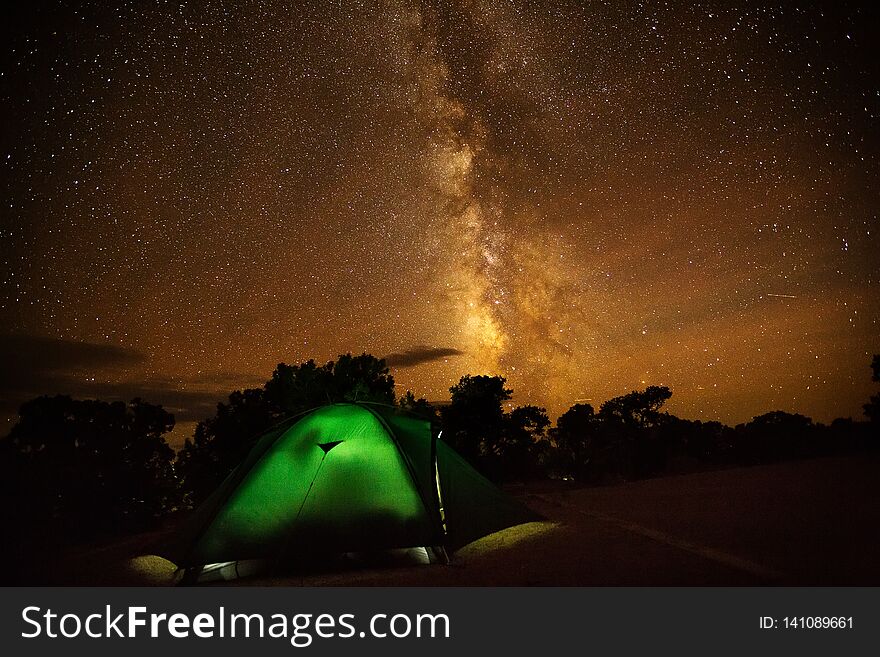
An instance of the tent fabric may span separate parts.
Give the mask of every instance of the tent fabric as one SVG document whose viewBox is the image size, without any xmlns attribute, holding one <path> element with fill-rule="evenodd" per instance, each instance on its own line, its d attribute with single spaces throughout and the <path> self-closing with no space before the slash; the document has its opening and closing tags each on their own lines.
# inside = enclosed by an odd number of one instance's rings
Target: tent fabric
<svg viewBox="0 0 880 657">
<path fill-rule="evenodd" d="M 507 497 L 439 439 L 431 422 L 379 404 L 345 403 L 324 406 L 293 418 L 265 432 L 242 463 L 196 511 L 166 554 L 180 567 L 189 568 L 214 563 L 258 559 L 281 563 L 304 557 L 419 546 L 442 546 L 451 552 L 480 537 L 506 527 L 538 519 L 536 514 Z"/>
</svg>

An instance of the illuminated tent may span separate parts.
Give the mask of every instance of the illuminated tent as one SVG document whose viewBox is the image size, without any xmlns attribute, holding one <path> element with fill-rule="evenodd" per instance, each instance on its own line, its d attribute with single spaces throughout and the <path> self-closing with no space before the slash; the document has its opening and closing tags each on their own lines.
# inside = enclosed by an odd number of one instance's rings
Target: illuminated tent
<svg viewBox="0 0 880 657">
<path fill-rule="evenodd" d="M 169 555 L 193 579 L 209 564 L 236 564 L 248 559 L 273 564 L 288 564 L 302 558 L 420 546 L 432 548 L 441 558 L 473 540 L 503 528 L 538 519 L 537 515 L 507 497 L 441 440 L 431 422 L 378 404 L 345 403 L 320 407 L 281 424 L 262 435 L 243 462 L 197 510 Z"/>
</svg>

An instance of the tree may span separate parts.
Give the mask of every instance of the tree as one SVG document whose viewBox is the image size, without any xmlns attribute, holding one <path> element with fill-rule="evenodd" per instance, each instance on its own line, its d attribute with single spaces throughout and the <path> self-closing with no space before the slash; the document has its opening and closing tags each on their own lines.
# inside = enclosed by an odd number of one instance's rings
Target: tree
<svg viewBox="0 0 880 657">
<path fill-rule="evenodd" d="M 626 477 L 643 477 L 662 471 L 666 465 L 665 446 L 660 428 L 670 417 L 659 411 L 672 394 L 667 386 L 650 386 L 643 391 L 634 391 L 607 401 L 600 406 L 599 417 L 606 436 L 608 468 Z"/>
<path fill-rule="evenodd" d="M 408 390 L 398 401 L 398 406 L 405 411 L 433 421 L 439 421 L 439 416 L 437 408 L 424 398 L 416 398 L 413 392 Z"/>
<path fill-rule="evenodd" d="M 596 470 L 598 455 L 598 439 L 601 430 L 599 418 L 590 404 L 575 404 L 557 419 L 556 427 L 551 430 L 551 437 L 555 443 L 560 453 L 561 464 L 567 474 L 573 474 L 580 479 L 590 479 L 590 470 Z"/>
<path fill-rule="evenodd" d="M 540 464 L 549 447 L 544 435 L 550 422 L 545 409 L 532 405 L 519 407 L 506 414 L 503 404 L 511 398 L 512 390 L 505 388 L 506 381 L 502 376 L 465 375 L 450 390 L 452 403 L 440 409 L 444 440 L 486 476 L 497 481 L 528 478 L 537 475 Z"/>
<path fill-rule="evenodd" d="M 332 401 L 368 401 L 392 405 L 395 403 L 394 380 L 384 359 L 379 359 L 364 353 L 359 356 L 353 356 L 349 354 L 340 355 L 335 363 L 327 363 L 332 372 L 332 388 L 331 393 Z"/>
<path fill-rule="evenodd" d="M 798 414 L 793 414 L 782 411 L 773 411 L 755 417 L 747 425 L 737 425 L 737 435 L 736 450 L 740 461 L 747 463 L 778 461 L 810 455 L 813 450 L 813 441 L 814 427 L 811 418 Z"/>
<path fill-rule="evenodd" d="M 312 360 L 296 365 L 279 364 L 264 387 L 265 397 L 271 411 L 278 419 L 328 403 L 352 401 L 367 401 L 390 404 L 395 404 L 394 381 L 384 360 L 365 353 L 358 356 L 348 354 L 340 355 L 336 361 L 331 361 L 320 367 Z"/>
<path fill-rule="evenodd" d="M 515 408 L 505 416 L 505 426 L 497 443 L 489 447 L 496 460 L 496 471 L 493 477 L 499 480 L 523 480 L 533 478 L 539 474 L 542 460 L 550 446 L 545 437 L 550 422 L 545 409 L 532 405 L 528 405 Z"/>
<path fill-rule="evenodd" d="M 335 390 L 333 383 L 333 365 L 332 361 L 322 366 L 317 366 L 314 360 L 309 360 L 298 365 L 288 365 L 282 362 L 278 364 L 261 391 L 263 398 L 272 417 L 277 418 L 338 400 L 334 400 Z"/>
<path fill-rule="evenodd" d="M 142 528 L 177 506 L 179 490 L 173 464 L 174 452 L 166 443 L 165 436 L 174 427 L 174 416 L 158 406 L 135 399 L 129 403 L 74 399 L 61 395 L 39 397 L 22 405 L 17 423 L 4 440 L 4 496 L 12 496 L 1 503 L 5 512 L 13 512 L 19 524 L 42 526 L 48 523 L 59 525 L 63 532 L 85 535 L 97 530 Z"/>
<path fill-rule="evenodd" d="M 733 430 L 729 427 L 717 421 L 702 422 L 698 420 L 694 421 L 670 417 L 671 421 L 664 426 L 664 432 L 670 432 L 677 438 L 680 445 L 688 457 L 704 462 L 710 461 L 717 462 L 723 462 L 729 460 L 733 442 L 732 436 Z"/>
<path fill-rule="evenodd" d="M 865 414 L 873 424 L 880 424 L 880 394 L 876 394 L 871 397 L 868 403 L 863 406 Z M 872 381 L 876 382 L 880 382 L 880 354 L 874 354 L 872 362 Z"/>
<path fill-rule="evenodd" d="M 512 391 L 504 387 L 506 381 L 503 377 L 479 375 L 475 376 L 467 375 L 450 388 L 451 402 L 449 406 L 441 408 L 444 440 L 476 467 L 481 467 L 481 461 L 491 453 L 494 447 L 500 440 L 505 427 L 505 414 L 502 406 L 503 402 L 510 399 Z"/>
<path fill-rule="evenodd" d="M 650 386 L 643 391 L 634 391 L 628 394 L 614 398 L 603 403 L 600 409 L 600 415 L 603 419 L 622 423 L 629 427 L 646 428 L 657 426 L 662 420 L 661 407 L 670 399 L 672 394 L 669 388 L 664 386 Z"/>
</svg>

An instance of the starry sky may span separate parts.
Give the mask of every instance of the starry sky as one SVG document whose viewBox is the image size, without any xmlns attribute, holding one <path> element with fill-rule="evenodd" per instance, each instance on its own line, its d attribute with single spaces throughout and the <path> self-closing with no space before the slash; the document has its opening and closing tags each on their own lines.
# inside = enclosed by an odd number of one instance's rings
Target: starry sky
<svg viewBox="0 0 880 657">
<path fill-rule="evenodd" d="M 650 384 L 671 386 L 669 410 L 683 417 L 737 423 L 769 410 L 800 412 L 820 421 L 860 414 L 872 390 L 869 358 L 880 349 L 880 275 L 878 133 L 880 82 L 876 8 L 836 3 L 653 2 L 340 0 L 336 2 L 34 2 L 9 11 L 3 31 L 0 250 L 0 348 L 4 361 L 0 390 L 8 427 L 19 401 L 47 391 L 123 399 L 138 395 L 169 407 L 187 432 L 229 391 L 265 382 L 276 362 L 325 361 L 348 351 L 387 357 L 399 389 L 439 400 L 462 374 L 503 374 L 517 402 L 545 405 L 553 419 L 578 400 L 594 403 Z"/>
</svg>

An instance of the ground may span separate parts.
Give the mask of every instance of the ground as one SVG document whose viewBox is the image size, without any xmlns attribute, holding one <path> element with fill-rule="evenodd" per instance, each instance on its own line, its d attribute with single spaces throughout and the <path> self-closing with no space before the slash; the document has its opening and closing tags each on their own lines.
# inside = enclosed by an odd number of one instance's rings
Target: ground
<svg viewBox="0 0 880 657">
<path fill-rule="evenodd" d="M 476 586 L 538 585 L 542 586 L 867 585 L 880 585 L 880 506 L 877 491 L 880 457 L 862 455 L 732 469 L 662 478 L 597 488 L 543 484 L 511 489 L 511 493 L 546 517 L 546 522 L 525 525 L 494 534 L 458 551 L 449 565 L 387 567 L 236 580 L 239 585 Z M 160 584 L 171 582 L 173 566 L 153 556 L 127 562 L 123 557 L 135 547 L 131 542 L 82 553 L 56 564 L 56 581 L 81 584 Z"/>
</svg>

